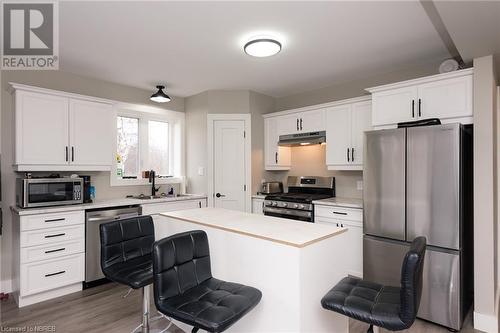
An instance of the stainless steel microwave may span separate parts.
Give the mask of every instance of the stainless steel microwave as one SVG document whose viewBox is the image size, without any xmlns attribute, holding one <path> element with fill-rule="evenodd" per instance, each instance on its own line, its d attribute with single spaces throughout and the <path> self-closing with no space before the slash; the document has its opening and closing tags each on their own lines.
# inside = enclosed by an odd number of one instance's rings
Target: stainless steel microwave
<svg viewBox="0 0 500 333">
<path fill-rule="evenodd" d="M 83 178 L 75 178 L 63 177 L 61 178 L 17 178 L 16 187 L 16 203 L 18 207 L 25 208 L 51 206 L 78 204 L 84 203 L 82 194 L 83 186 Z"/>
</svg>

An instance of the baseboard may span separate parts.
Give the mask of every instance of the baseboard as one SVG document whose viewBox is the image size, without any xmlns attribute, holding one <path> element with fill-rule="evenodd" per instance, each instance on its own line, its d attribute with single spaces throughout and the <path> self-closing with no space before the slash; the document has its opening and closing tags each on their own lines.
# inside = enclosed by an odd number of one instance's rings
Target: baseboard
<svg viewBox="0 0 500 333">
<path fill-rule="evenodd" d="M 482 314 L 475 311 L 474 312 L 474 316 L 473 321 L 474 325 L 474 329 L 489 333 L 498 333 L 499 331 L 498 323 L 498 319 L 496 315 L 494 314 Z"/>
<path fill-rule="evenodd" d="M 13 291 L 12 288 L 12 280 L 10 279 L 8 280 L 1 280 L 0 283 L 0 292 L 3 293 L 10 293 Z"/>
</svg>

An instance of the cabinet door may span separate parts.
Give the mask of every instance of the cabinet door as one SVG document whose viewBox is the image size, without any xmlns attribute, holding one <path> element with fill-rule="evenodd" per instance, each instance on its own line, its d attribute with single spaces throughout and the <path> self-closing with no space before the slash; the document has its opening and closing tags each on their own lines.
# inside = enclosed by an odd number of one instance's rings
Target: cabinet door
<svg viewBox="0 0 500 333">
<path fill-rule="evenodd" d="M 253 198 L 252 201 L 252 213 L 257 214 L 263 215 L 263 206 L 264 200 L 262 199 Z"/>
<path fill-rule="evenodd" d="M 113 123 L 113 115 L 112 106 L 109 104 L 80 100 L 70 99 L 70 163 L 76 165 L 87 165 L 102 166 L 104 170 L 109 170 L 112 160 L 113 134 L 113 126 L 117 126 Z"/>
<path fill-rule="evenodd" d="M 417 87 L 413 86 L 379 92 L 372 94 L 372 125 L 375 126 L 396 124 L 400 122 L 412 121 L 417 119 Z"/>
<path fill-rule="evenodd" d="M 319 109 L 317 110 L 309 111 L 301 113 L 299 121 L 299 127 L 302 132 L 309 132 L 320 131 L 325 130 L 325 109 Z"/>
<path fill-rule="evenodd" d="M 363 162 L 364 147 L 364 132 L 371 129 L 371 104 L 370 100 L 365 102 L 355 103 L 352 105 L 351 118 L 351 135 L 352 139 L 351 156 L 351 163 L 353 164 L 362 166 Z"/>
<path fill-rule="evenodd" d="M 279 135 L 278 122 L 281 117 L 274 117 L 272 118 L 268 118 L 264 120 L 265 134 L 265 165 L 266 169 L 271 170 L 285 170 L 290 168 L 291 160 L 290 147 L 278 147 Z"/>
<path fill-rule="evenodd" d="M 276 118 L 278 122 L 278 135 L 283 135 L 294 134 L 300 132 L 300 114 L 291 114 L 287 115 L 281 116 L 276 117 Z"/>
<path fill-rule="evenodd" d="M 16 149 L 16 153 L 15 164 L 21 164 L 44 165 L 64 165 L 68 163 L 66 153 L 68 142 L 68 98 L 32 92 L 16 91 L 16 108 L 15 115 L 16 137 L 15 143 Z"/>
<path fill-rule="evenodd" d="M 438 118 L 442 119 L 460 117 L 470 117 L 473 115 L 472 96 L 472 76 L 461 77 L 427 83 L 418 86 L 418 103 L 417 107 L 418 113 L 421 118 Z"/>
<path fill-rule="evenodd" d="M 351 146 L 351 105 L 344 105 L 328 109 L 326 116 L 326 161 L 327 165 L 332 165 L 341 166 L 350 164 L 350 151 L 348 150 Z"/>
</svg>

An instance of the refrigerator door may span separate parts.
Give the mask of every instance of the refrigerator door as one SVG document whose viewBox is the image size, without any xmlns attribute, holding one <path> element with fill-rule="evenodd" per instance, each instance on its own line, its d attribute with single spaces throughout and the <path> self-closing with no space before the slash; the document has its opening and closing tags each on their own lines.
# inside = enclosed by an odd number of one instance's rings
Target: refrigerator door
<svg viewBox="0 0 500 333">
<path fill-rule="evenodd" d="M 460 124 L 448 124 L 445 125 L 408 128 L 407 133 L 407 240 L 411 241 L 418 236 L 426 236 L 428 245 L 458 250 L 460 248 L 459 237 L 460 216 L 459 212 L 460 206 Z"/>
<path fill-rule="evenodd" d="M 391 129 L 365 132 L 365 144 L 364 169 L 363 175 L 364 183 L 363 197 L 364 201 L 364 233 L 398 240 L 405 240 L 405 141 L 405 129 Z"/>
<path fill-rule="evenodd" d="M 459 252 L 427 247 L 424 263 L 422 293 L 419 310 L 417 317 L 457 330 L 461 329 L 462 317 L 460 305 L 460 261 Z M 404 257 L 409 247 L 409 243 L 392 241 L 374 237 L 364 236 L 363 253 L 364 257 L 363 270 L 363 279 L 386 285 L 400 286 L 401 268 Z"/>
</svg>

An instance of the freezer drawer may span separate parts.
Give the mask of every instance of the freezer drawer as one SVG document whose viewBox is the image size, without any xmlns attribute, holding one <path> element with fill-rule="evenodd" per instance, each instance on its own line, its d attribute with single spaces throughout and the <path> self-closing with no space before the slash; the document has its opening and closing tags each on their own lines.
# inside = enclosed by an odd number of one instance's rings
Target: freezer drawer
<svg viewBox="0 0 500 333">
<path fill-rule="evenodd" d="M 363 197 L 364 201 L 364 233 L 371 235 L 401 240 L 405 240 L 405 129 L 394 129 L 392 130 L 382 130 L 365 132 L 365 150 L 363 179 L 364 185 Z"/>
<path fill-rule="evenodd" d="M 463 316 L 460 305 L 460 257 L 458 251 L 446 252 L 431 247 L 427 247 L 424 265 L 422 294 L 418 317 L 457 330 L 461 328 Z M 405 254 L 409 247 L 409 243 L 383 240 L 374 237 L 364 236 L 363 253 L 364 258 L 363 271 L 364 279 L 386 285 L 400 286 L 401 265 Z"/>
</svg>

